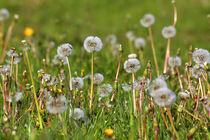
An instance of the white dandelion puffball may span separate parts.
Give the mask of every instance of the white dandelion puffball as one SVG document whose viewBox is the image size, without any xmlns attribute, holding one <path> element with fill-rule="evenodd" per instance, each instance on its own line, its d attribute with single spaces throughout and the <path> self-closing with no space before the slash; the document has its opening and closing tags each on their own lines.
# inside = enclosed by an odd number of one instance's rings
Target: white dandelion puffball
<svg viewBox="0 0 210 140">
<path fill-rule="evenodd" d="M 13 59 L 13 64 L 15 64 L 15 65 L 19 63 L 21 60 L 21 58 L 15 57 Z M 4 60 L 9 64 L 11 64 L 11 60 Z"/>
<path fill-rule="evenodd" d="M 85 119 L 85 115 L 83 110 L 79 108 L 73 108 L 75 109 L 71 109 L 69 112 L 69 118 L 73 118 L 75 120 Z"/>
<path fill-rule="evenodd" d="M 169 57 L 168 62 L 169 66 L 172 67 L 177 67 L 181 66 L 181 58 L 177 56 L 175 57 Z"/>
<path fill-rule="evenodd" d="M 10 15 L 8 10 L 4 8 L 3 8 L 1 9 L 0 10 L 0 22 L 5 20 L 9 18 L 9 14 Z"/>
<path fill-rule="evenodd" d="M 146 79 L 143 77 L 138 77 L 138 80 L 137 80 L 142 86 L 142 83 L 144 88 L 148 88 L 148 87 L 150 83 L 150 81 L 147 77 Z"/>
<path fill-rule="evenodd" d="M 136 72 L 140 69 L 141 65 L 139 60 L 135 58 L 133 58 L 126 60 L 124 63 L 124 68 L 127 73 L 131 73 Z"/>
<path fill-rule="evenodd" d="M 117 41 L 117 37 L 113 34 L 109 35 L 106 37 L 106 42 L 114 45 L 114 43 L 115 45 Z"/>
<path fill-rule="evenodd" d="M 9 65 L 2 65 L 0 68 L 0 73 L 3 73 L 10 72 L 11 68 L 11 66 Z"/>
<path fill-rule="evenodd" d="M 54 56 L 53 61 L 52 59 L 53 64 L 57 65 L 63 63 L 64 65 L 67 64 L 67 61 L 65 57 L 63 56 L 61 56 L 57 54 L 57 55 Z"/>
<path fill-rule="evenodd" d="M 17 102 L 22 98 L 22 92 L 16 92 L 11 95 L 8 95 L 6 100 L 9 102 L 14 102 L 12 101 Z"/>
<path fill-rule="evenodd" d="M 11 50 L 7 51 L 7 56 L 12 57 L 18 57 L 20 55 L 17 54 L 15 49 L 9 49 Z"/>
<path fill-rule="evenodd" d="M 177 94 L 183 99 L 187 99 L 191 96 L 190 95 L 182 91 Z"/>
<path fill-rule="evenodd" d="M 72 54 L 73 48 L 73 46 L 71 44 L 67 43 L 60 45 L 57 49 L 58 56 L 59 55 L 65 57 L 67 57 Z"/>
<path fill-rule="evenodd" d="M 81 89 L 83 86 L 84 85 L 83 78 L 77 77 L 72 77 L 72 85 L 73 89 Z"/>
<path fill-rule="evenodd" d="M 95 36 L 91 36 L 87 37 L 84 41 L 84 47 L 86 51 L 90 53 L 93 52 L 97 52 L 101 50 L 103 46 L 103 44 L 100 38 L 96 36 L 94 37 Z"/>
<path fill-rule="evenodd" d="M 122 89 L 127 92 L 131 91 L 132 87 L 132 84 L 123 83 L 122 85 Z"/>
<path fill-rule="evenodd" d="M 126 34 L 127 39 L 133 41 L 135 38 L 134 32 L 132 31 L 128 31 Z"/>
<path fill-rule="evenodd" d="M 95 73 L 93 76 L 93 84 L 98 85 L 104 81 L 104 76 L 103 75 L 99 73 Z"/>
<path fill-rule="evenodd" d="M 156 79 L 152 81 L 149 85 L 149 92 L 150 96 L 155 97 L 156 95 L 156 91 L 161 88 L 167 88 L 167 84 L 166 83 L 163 79 L 159 78 L 156 78 Z"/>
<path fill-rule="evenodd" d="M 136 38 L 134 44 L 134 45 L 136 49 L 143 48 L 145 47 L 146 43 L 145 39 L 143 38 Z"/>
<path fill-rule="evenodd" d="M 164 27 L 162 30 L 162 34 L 164 38 L 168 39 L 169 38 L 173 38 L 176 34 L 176 28 L 172 26 L 166 26 L 168 27 Z"/>
<path fill-rule="evenodd" d="M 156 91 L 156 96 L 154 97 L 156 104 L 162 107 L 164 107 L 171 106 L 176 100 L 176 94 L 174 92 L 167 88 L 161 88 Z"/>
<path fill-rule="evenodd" d="M 205 78 L 206 74 L 204 69 L 204 65 L 200 65 L 198 64 L 194 66 L 193 67 L 191 71 L 191 72 L 193 76 L 193 77 L 198 78 L 202 77 L 203 75 Z"/>
<path fill-rule="evenodd" d="M 112 86 L 109 84 L 104 84 L 98 87 L 98 93 L 101 98 L 109 96 L 109 93 L 112 92 Z"/>
<path fill-rule="evenodd" d="M 195 63 L 200 64 L 204 64 L 205 62 L 210 63 L 209 61 L 210 57 L 210 54 L 207 50 L 203 49 L 199 49 L 195 50 L 192 54 L 193 59 Z"/>
<path fill-rule="evenodd" d="M 141 25 L 144 27 L 149 27 L 153 24 L 154 24 L 155 21 L 155 17 L 151 14 L 145 14 L 147 15 L 143 15 L 145 16 L 141 19 L 140 20 Z"/>
<path fill-rule="evenodd" d="M 46 109 L 47 109 L 49 113 L 55 114 L 62 113 L 65 111 L 66 111 L 67 107 L 67 104 L 66 97 L 62 95 L 58 97 L 51 97 L 47 103 L 46 104 Z"/>
</svg>

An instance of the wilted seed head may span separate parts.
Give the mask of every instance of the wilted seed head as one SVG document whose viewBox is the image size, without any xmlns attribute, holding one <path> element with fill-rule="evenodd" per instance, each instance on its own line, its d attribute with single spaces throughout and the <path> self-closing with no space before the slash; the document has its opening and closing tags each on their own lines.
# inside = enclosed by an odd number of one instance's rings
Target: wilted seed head
<svg viewBox="0 0 210 140">
<path fill-rule="evenodd" d="M 146 43 L 147 42 L 143 39 L 145 38 L 136 38 L 134 44 L 134 45 L 136 49 L 143 48 L 145 47 Z"/>
<path fill-rule="evenodd" d="M 139 60 L 135 58 L 136 56 L 136 54 L 130 54 L 129 57 L 129 59 L 124 62 L 124 68 L 127 73 L 131 73 L 136 72 L 140 69 L 141 65 Z"/>
<path fill-rule="evenodd" d="M 67 61 L 65 57 L 63 56 L 61 56 L 57 54 L 58 55 L 55 55 L 52 61 L 55 65 L 57 65 L 63 63 L 64 65 L 67 64 Z"/>
<path fill-rule="evenodd" d="M 114 45 L 116 43 L 117 39 L 117 37 L 113 34 L 109 35 L 106 37 L 106 42 Z"/>
<path fill-rule="evenodd" d="M 114 44 L 113 47 L 113 55 L 115 55 L 119 53 L 119 49 L 121 46 L 121 44 Z"/>
<path fill-rule="evenodd" d="M 7 53 L 8 56 L 11 57 L 18 57 L 18 53 L 17 55 L 16 50 L 15 48 L 11 48 Z"/>
<path fill-rule="evenodd" d="M 71 44 L 67 43 L 60 45 L 57 49 L 58 56 L 59 55 L 65 57 L 67 57 L 72 54 L 73 48 L 73 46 Z"/>
<path fill-rule="evenodd" d="M 109 84 L 104 84 L 98 87 L 98 93 L 101 98 L 109 96 L 109 93 L 112 92 L 112 86 Z"/>
<path fill-rule="evenodd" d="M 22 92 L 17 92 L 13 93 L 11 95 L 7 96 L 7 99 L 5 99 L 9 102 L 18 102 L 22 97 Z"/>
<path fill-rule="evenodd" d="M 198 64 L 194 66 L 193 67 L 191 71 L 191 72 L 193 76 L 193 77 L 198 78 L 205 76 L 206 76 L 206 73 L 204 69 L 204 65 L 200 64 L 201 65 Z"/>
<path fill-rule="evenodd" d="M 181 97 L 180 98 L 184 99 L 188 99 L 190 96 L 190 95 L 182 91 L 177 94 Z"/>
<path fill-rule="evenodd" d="M 94 37 L 95 36 L 91 36 L 87 37 L 84 41 L 84 44 L 83 44 L 86 51 L 90 53 L 93 52 L 97 52 L 101 50 L 103 46 L 103 44 L 100 38 L 96 36 Z"/>
<path fill-rule="evenodd" d="M 181 58 L 177 56 L 175 57 L 169 57 L 168 62 L 169 66 L 172 67 L 179 67 L 181 64 Z"/>
<path fill-rule="evenodd" d="M 104 81 L 104 76 L 103 75 L 99 73 L 95 73 L 93 76 L 93 84 L 98 85 Z"/>
<path fill-rule="evenodd" d="M 210 63 L 209 60 L 210 62 L 210 54 L 207 50 L 203 49 L 198 49 L 196 50 L 192 53 L 192 56 L 195 63 L 200 64 L 204 64 L 206 61 L 206 63 Z"/>
<path fill-rule="evenodd" d="M 72 83 L 73 89 L 81 89 L 83 86 L 84 85 L 83 78 L 77 77 L 72 77 Z"/>
<path fill-rule="evenodd" d="M 172 91 L 169 89 L 165 87 L 163 88 L 161 88 L 156 91 L 155 90 L 155 95 L 154 97 L 156 104 L 162 107 L 164 107 L 171 106 L 176 100 L 176 94 Z"/>
<path fill-rule="evenodd" d="M 0 22 L 5 20 L 9 18 L 9 14 L 10 15 L 8 10 L 4 8 L 3 8 L 1 9 L 0 10 Z"/>
<path fill-rule="evenodd" d="M 210 100 L 208 100 L 206 105 L 205 106 L 208 112 L 209 110 L 210 112 Z"/>
<path fill-rule="evenodd" d="M 167 88 L 167 84 L 166 83 L 163 79 L 159 78 L 156 78 L 156 79 L 152 81 L 149 85 L 149 92 L 150 96 L 154 97 L 155 95 L 156 97 L 156 91 L 161 88 Z"/>
<path fill-rule="evenodd" d="M 155 17 L 151 14 L 145 14 L 143 18 L 141 19 L 140 20 L 141 25 L 144 27 L 150 27 L 153 23 L 154 25 L 155 19 Z"/>
<path fill-rule="evenodd" d="M 0 73 L 3 73 L 10 72 L 11 68 L 11 66 L 9 65 L 2 65 L 0 68 Z"/>
<path fill-rule="evenodd" d="M 49 86 L 53 86 L 58 84 L 58 82 L 59 82 L 57 77 L 56 76 L 52 76 L 51 80 L 49 81 L 47 85 Z"/>
<path fill-rule="evenodd" d="M 164 27 L 162 30 L 162 34 L 164 38 L 169 39 L 167 38 L 172 38 L 176 35 L 176 31 L 175 27 L 171 26 L 167 26 L 169 27 Z"/>
<path fill-rule="evenodd" d="M 74 108 L 70 110 L 69 113 L 69 118 L 72 118 L 77 121 L 81 119 L 85 119 L 85 115 L 83 110 L 79 108 Z"/>
<path fill-rule="evenodd" d="M 122 89 L 127 92 L 131 91 L 132 87 L 132 84 L 123 83 L 122 85 Z"/>
<path fill-rule="evenodd" d="M 50 83 L 51 75 L 49 74 L 43 74 L 42 79 L 42 83 L 43 85 L 46 81 L 46 83 Z"/>
<path fill-rule="evenodd" d="M 67 104 L 66 97 L 62 95 L 58 97 L 51 97 L 47 103 L 45 104 L 47 104 L 46 109 L 47 109 L 49 113 L 56 114 L 61 113 L 65 111 L 66 111 L 67 107 Z"/>
<path fill-rule="evenodd" d="M 15 57 L 13 59 L 13 64 L 18 64 L 21 60 L 21 58 Z M 9 59 L 10 60 L 4 60 L 9 64 L 11 64 L 11 60 Z"/>
<path fill-rule="evenodd" d="M 146 79 L 143 77 L 138 77 L 138 80 L 137 80 L 141 86 L 142 85 L 142 83 L 144 88 L 148 88 L 148 87 L 150 83 L 150 81 L 147 77 Z M 144 81 L 144 85 L 143 83 Z"/>
<path fill-rule="evenodd" d="M 135 38 L 134 32 L 132 31 L 128 31 L 126 34 L 127 39 L 133 41 Z"/>
</svg>

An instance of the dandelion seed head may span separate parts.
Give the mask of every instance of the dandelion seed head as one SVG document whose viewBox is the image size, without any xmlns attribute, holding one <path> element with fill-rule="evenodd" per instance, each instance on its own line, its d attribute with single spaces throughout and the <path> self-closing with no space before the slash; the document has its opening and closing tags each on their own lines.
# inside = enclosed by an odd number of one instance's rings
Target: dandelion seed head
<svg viewBox="0 0 210 140">
<path fill-rule="evenodd" d="M 204 68 L 204 65 L 200 64 L 201 65 L 198 64 L 196 65 L 194 65 L 191 71 L 192 74 L 194 78 L 199 78 L 203 76 L 207 76 L 206 75 Z"/>
<path fill-rule="evenodd" d="M 113 34 L 109 35 L 108 35 L 106 39 L 106 42 L 114 45 L 116 43 L 117 39 L 117 37 Z"/>
<path fill-rule="evenodd" d="M 123 83 L 122 85 L 122 89 L 127 92 L 131 91 L 132 87 L 132 84 Z"/>
<path fill-rule="evenodd" d="M 113 92 L 112 91 L 112 86 L 109 84 L 104 84 L 98 87 L 98 93 L 101 98 L 109 96 L 109 93 Z"/>
<path fill-rule="evenodd" d="M 128 31 L 126 34 L 127 39 L 133 41 L 135 38 L 134 32 L 132 31 Z"/>
<path fill-rule="evenodd" d="M 84 85 L 83 78 L 77 77 L 72 77 L 72 85 L 73 89 L 81 89 L 83 86 Z"/>
<path fill-rule="evenodd" d="M 67 57 L 72 54 L 73 48 L 73 46 L 71 44 L 67 43 L 60 45 L 57 49 L 58 56 L 59 55 L 65 57 Z"/>
<path fill-rule="evenodd" d="M 57 54 L 57 55 L 54 56 L 53 61 L 52 59 L 53 64 L 57 65 L 63 63 L 64 65 L 68 63 L 67 62 L 66 58 Z"/>
<path fill-rule="evenodd" d="M 177 94 L 183 99 L 187 99 L 191 96 L 190 95 L 182 91 Z"/>
<path fill-rule="evenodd" d="M 135 54 L 129 54 L 128 57 L 129 59 L 136 58 L 137 58 L 137 55 Z"/>
<path fill-rule="evenodd" d="M 67 104 L 66 97 L 62 95 L 58 97 L 53 97 L 48 100 L 50 101 L 47 101 L 46 105 L 46 109 L 47 109 L 49 113 L 56 114 L 65 112 L 67 108 Z"/>
<path fill-rule="evenodd" d="M 57 77 L 56 76 L 52 76 L 52 78 L 50 75 L 51 80 L 49 81 L 47 85 L 49 86 L 53 86 L 58 84 L 58 82 L 59 82 Z M 49 80 L 47 79 L 46 77 L 47 81 Z"/>
<path fill-rule="evenodd" d="M 163 88 L 161 88 L 155 91 L 155 95 L 154 97 L 156 104 L 162 107 L 164 107 L 171 106 L 176 100 L 176 94 L 172 91 L 169 89 L 165 87 Z"/>
<path fill-rule="evenodd" d="M 144 16 L 140 21 L 141 25 L 144 27 L 149 27 L 154 24 L 155 20 L 155 17 L 151 14 L 148 14 L 144 15 Z"/>
<path fill-rule="evenodd" d="M 173 38 L 176 34 L 176 28 L 172 26 L 167 26 L 169 27 L 164 27 L 162 30 L 162 34 L 164 38 L 168 39 L 169 38 Z"/>
<path fill-rule="evenodd" d="M 136 72 L 140 69 L 141 65 L 139 60 L 135 58 L 131 58 L 133 59 L 129 59 L 124 62 L 124 68 L 127 73 L 131 73 Z"/>
<path fill-rule="evenodd" d="M 104 76 L 103 75 L 99 73 L 95 73 L 93 76 L 93 84 L 98 85 L 104 81 Z M 90 76 L 90 78 L 91 78 L 91 77 Z"/>
<path fill-rule="evenodd" d="M 149 85 L 149 92 L 150 96 L 154 97 L 155 95 L 156 97 L 156 91 L 161 88 L 167 88 L 167 84 L 166 83 L 163 79 L 159 78 L 156 78 L 156 79 L 152 81 Z"/>
<path fill-rule="evenodd" d="M 134 45 L 136 49 L 143 48 L 145 47 L 146 43 L 145 39 L 143 38 L 136 38 L 134 44 Z"/>
<path fill-rule="evenodd" d="M 205 108 L 208 110 L 206 111 L 210 111 L 210 100 L 208 100 L 206 106 L 205 104 Z"/>
<path fill-rule="evenodd" d="M 96 36 L 91 36 L 87 37 L 84 41 L 84 47 L 86 51 L 90 53 L 93 52 L 97 52 L 101 50 L 103 46 L 103 44 L 100 38 Z"/>
<path fill-rule="evenodd" d="M 5 20 L 9 18 L 10 15 L 8 10 L 6 8 L 2 8 L 1 10 L 0 8 L 0 22 Z"/>
<path fill-rule="evenodd" d="M 192 54 L 192 57 L 195 63 L 200 64 L 204 64 L 205 62 L 210 63 L 209 60 L 210 62 L 210 54 L 207 50 L 203 49 L 199 49 L 195 50 Z"/>
<path fill-rule="evenodd" d="M 169 57 L 168 62 L 169 66 L 172 67 L 177 67 L 181 66 L 181 58 L 177 56 L 175 57 Z"/>
<path fill-rule="evenodd" d="M 146 79 L 143 77 L 138 77 L 138 80 L 137 80 L 141 86 L 142 85 L 142 83 L 144 88 L 148 88 L 148 87 L 150 83 L 150 81 L 147 77 Z"/>
<path fill-rule="evenodd" d="M 74 108 L 70 110 L 69 113 L 69 118 L 74 118 L 72 119 L 79 121 L 77 120 L 84 119 L 85 119 L 85 115 L 83 110 L 79 108 Z"/>
<path fill-rule="evenodd" d="M 20 56 L 16 53 L 16 49 L 14 48 L 13 48 L 8 51 L 7 52 L 7 56 L 12 57 L 16 57 Z"/>
<path fill-rule="evenodd" d="M 9 65 L 2 65 L 0 68 L 0 73 L 5 73 L 10 72 L 11 68 L 11 66 Z"/>
<path fill-rule="evenodd" d="M 13 64 L 15 64 L 15 65 L 19 63 L 21 60 L 22 59 L 18 57 L 14 57 L 13 60 Z M 11 64 L 11 60 L 4 60 L 9 64 Z"/>
<path fill-rule="evenodd" d="M 14 93 L 10 94 L 12 95 L 7 96 L 6 100 L 9 102 L 18 102 L 22 97 L 22 92 L 16 92 Z"/>
</svg>

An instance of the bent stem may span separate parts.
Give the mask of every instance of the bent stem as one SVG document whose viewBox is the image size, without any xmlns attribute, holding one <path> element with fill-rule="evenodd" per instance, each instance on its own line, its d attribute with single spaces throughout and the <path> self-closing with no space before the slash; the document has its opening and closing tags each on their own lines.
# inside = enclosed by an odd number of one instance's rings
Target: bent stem
<svg viewBox="0 0 210 140">
<path fill-rule="evenodd" d="M 33 79 L 32 73 L 29 60 L 28 55 L 26 48 L 26 45 L 24 44 L 26 58 L 28 66 L 28 68 L 31 80 L 33 88 L 34 98 L 37 110 L 39 121 L 40 125 L 39 123 L 41 129 L 43 129 L 41 116 L 40 115 L 39 107 L 38 103 L 35 89 L 35 85 Z"/>
<path fill-rule="evenodd" d="M 164 69 L 163 73 L 166 73 L 167 71 L 168 58 L 170 57 L 170 39 L 169 37 L 167 44 L 166 52 L 164 64 Z"/>
<path fill-rule="evenodd" d="M 179 140 L 179 136 L 176 130 L 173 122 L 173 118 L 171 113 L 170 108 L 167 107 L 167 109 L 166 107 L 169 117 L 173 130 L 173 131 L 175 134 L 177 138 L 177 140 Z"/>
<path fill-rule="evenodd" d="M 154 60 L 157 73 L 157 75 L 158 77 L 160 73 L 159 72 L 159 66 L 158 66 L 156 54 L 154 44 L 152 32 L 151 27 L 148 28 L 149 32 L 149 33 L 151 44 L 153 55 Z"/>
<path fill-rule="evenodd" d="M 180 74 L 178 68 L 179 67 L 175 67 L 176 71 L 178 75 L 179 82 L 180 84 L 181 90 L 183 90 L 183 86 Z"/>
<path fill-rule="evenodd" d="M 71 70 L 69 60 L 67 56 L 66 57 L 67 62 L 69 73 L 69 79 L 70 77 L 69 81 L 70 80 L 69 84 L 70 88 L 70 92 L 72 92 L 72 81 Z"/>
<path fill-rule="evenodd" d="M 91 66 L 91 87 L 90 100 L 90 105 L 89 103 L 90 111 L 92 107 L 92 103 L 93 89 L 93 73 L 94 69 L 93 65 L 94 61 L 94 52 L 92 52 Z"/>
</svg>

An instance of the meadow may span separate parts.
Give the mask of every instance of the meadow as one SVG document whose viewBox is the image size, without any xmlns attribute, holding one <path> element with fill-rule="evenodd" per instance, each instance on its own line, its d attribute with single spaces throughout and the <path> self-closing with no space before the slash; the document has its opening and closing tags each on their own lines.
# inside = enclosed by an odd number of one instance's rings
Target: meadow
<svg viewBox="0 0 210 140">
<path fill-rule="evenodd" d="M 80 0 L 0 0 L 0 7 L 0 125 L 0 139 L 31 140 L 42 139 L 85 139 L 89 140 L 96 139 L 156 139 L 209 139 L 210 95 L 209 77 L 210 73 L 209 65 L 210 61 L 210 0 L 193 0 L 189 1 L 171 0 Z"/>
</svg>

